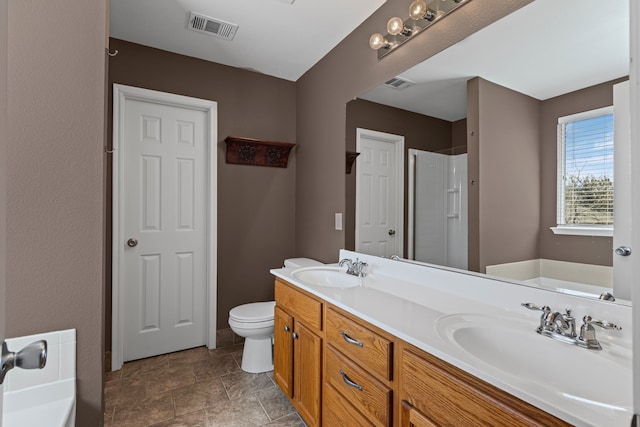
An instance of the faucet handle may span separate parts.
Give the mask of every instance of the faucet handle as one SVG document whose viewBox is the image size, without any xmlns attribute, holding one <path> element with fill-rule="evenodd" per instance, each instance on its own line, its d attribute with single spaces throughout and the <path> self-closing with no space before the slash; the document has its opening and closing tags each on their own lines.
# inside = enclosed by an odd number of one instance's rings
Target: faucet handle
<svg viewBox="0 0 640 427">
<path fill-rule="evenodd" d="M 522 306 L 530 310 L 533 310 L 542 311 L 546 313 L 550 313 L 552 309 L 548 306 L 538 306 L 532 303 L 521 303 L 521 307 Z"/>
<path fill-rule="evenodd" d="M 41 369 L 45 367 L 47 359 L 47 341 L 42 340 L 31 343 L 17 352 L 12 352 L 8 350 L 6 341 L 2 341 L 1 365 L 0 380 L 0 384 L 2 384 L 8 371 L 16 367 L 24 369 Z"/>
<path fill-rule="evenodd" d="M 553 321 L 549 319 L 551 314 L 551 308 L 546 305 L 542 306 L 538 306 L 532 303 L 521 303 L 522 306 L 530 310 L 542 311 L 539 327 L 535 330 L 539 333 L 545 333 L 554 330 Z"/>
<path fill-rule="evenodd" d="M 583 324 L 580 329 L 580 335 L 576 340 L 576 344 L 581 347 L 593 350 L 601 350 L 602 347 L 596 337 L 594 325 L 607 329 L 621 330 L 622 328 L 610 322 L 599 320 L 593 320 L 590 315 L 583 316 Z"/>
<path fill-rule="evenodd" d="M 339 260 L 339 266 L 341 267 L 347 264 L 348 268 L 351 268 L 353 263 L 354 262 L 350 259 L 346 258 Z"/>
<path fill-rule="evenodd" d="M 584 316 L 583 320 L 585 324 L 590 324 L 598 326 L 604 329 L 615 330 L 621 330 L 622 328 L 610 322 L 601 320 L 593 320 L 590 316 L 586 315 L 588 316 Z"/>
</svg>

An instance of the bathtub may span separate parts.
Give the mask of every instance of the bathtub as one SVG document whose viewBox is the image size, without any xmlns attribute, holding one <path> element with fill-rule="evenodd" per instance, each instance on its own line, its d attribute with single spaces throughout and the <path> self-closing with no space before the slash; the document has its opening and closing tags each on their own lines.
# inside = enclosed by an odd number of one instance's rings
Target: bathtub
<svg viewBox="0 0 640 427">
<path fill-rule="evenodd" d="M 524 261 L 487 266 L 485 271 L 488 275 L 521 281 L 529 285 L 580 296 L 598 296 L 604 292 L 612 292 L 613 280 L 613 267 L 542 259 L 533 259 Z"/>
<path fill-rule="evenodd" d="M 3 427 L 39 427 L 44 425 L 52 427 L 73 427 L 75 422 L 76 382 L 75 376 L 76 366 L 76 329 L 72 329 L 8 339 L 7 344 L 10 351 L 17 351 L 33 341 L 46 340 L 48 345 L 46 366 L 42 369 L 30 370 L 24 370 L 17 368 L 10 371 L 5 378 L 3 398 Z"/>
</svg>

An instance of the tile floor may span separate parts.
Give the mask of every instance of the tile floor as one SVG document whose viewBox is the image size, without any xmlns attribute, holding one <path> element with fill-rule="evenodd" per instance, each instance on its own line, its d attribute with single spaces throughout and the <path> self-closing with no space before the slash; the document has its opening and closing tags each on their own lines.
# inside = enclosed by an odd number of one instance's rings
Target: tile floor
<svg viewBox="0 0 640 427">
<path fill-rule="evenodd" d="M 305 427 L 304 423 L 274 381 L 272 373 L 250 374 L 241 371 L 242 344 L 213 350 L 202 347 L 126 363 L 120 371 L 107 372 L 105 380 L 105 403 L 104 426 L 157 427 L 201 427 L 220 426 L 229 427 L 270 426 Z"/>
</svg>

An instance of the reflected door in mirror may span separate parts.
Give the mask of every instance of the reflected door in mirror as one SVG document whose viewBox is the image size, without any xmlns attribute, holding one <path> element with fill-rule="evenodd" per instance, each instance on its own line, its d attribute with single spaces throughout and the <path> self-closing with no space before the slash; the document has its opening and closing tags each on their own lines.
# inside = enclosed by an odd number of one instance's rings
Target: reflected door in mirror
<svg viewBox="0 0 640 427">
<path fill-rule="evenodd" d="M 356 251 L 379 256 L 403 255 L 403 243 L 402 239 L 404 198 L 403 179 L 403 164 L 404 138 L 400 136 L 371 131 L 358 128 L 357 143 L 357 151 L 361 153 L 357 160 L 356 175 Z"/>
</svg>

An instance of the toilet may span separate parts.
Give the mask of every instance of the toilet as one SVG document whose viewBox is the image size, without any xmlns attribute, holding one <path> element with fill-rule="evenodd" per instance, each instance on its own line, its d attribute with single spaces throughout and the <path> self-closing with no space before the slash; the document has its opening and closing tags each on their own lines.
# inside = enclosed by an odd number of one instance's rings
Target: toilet
<svg viewBox="0 0 640 427">
<path fill-rule="evenodd" d="M 244 372 L 253 373 L 273 371 L 273 348 L 274 314 L 275 300 L 267 302 L 257 302 L 240 305 L 231 309 L 229 313 L 229 325 L 233 332 L 240 336 L 245 338 L 241 368 Z M 307 258 L 293 258 L 284 260 L 284 268 L 297 268 L 324 265 L 318 261 Z"/>
</svg>

